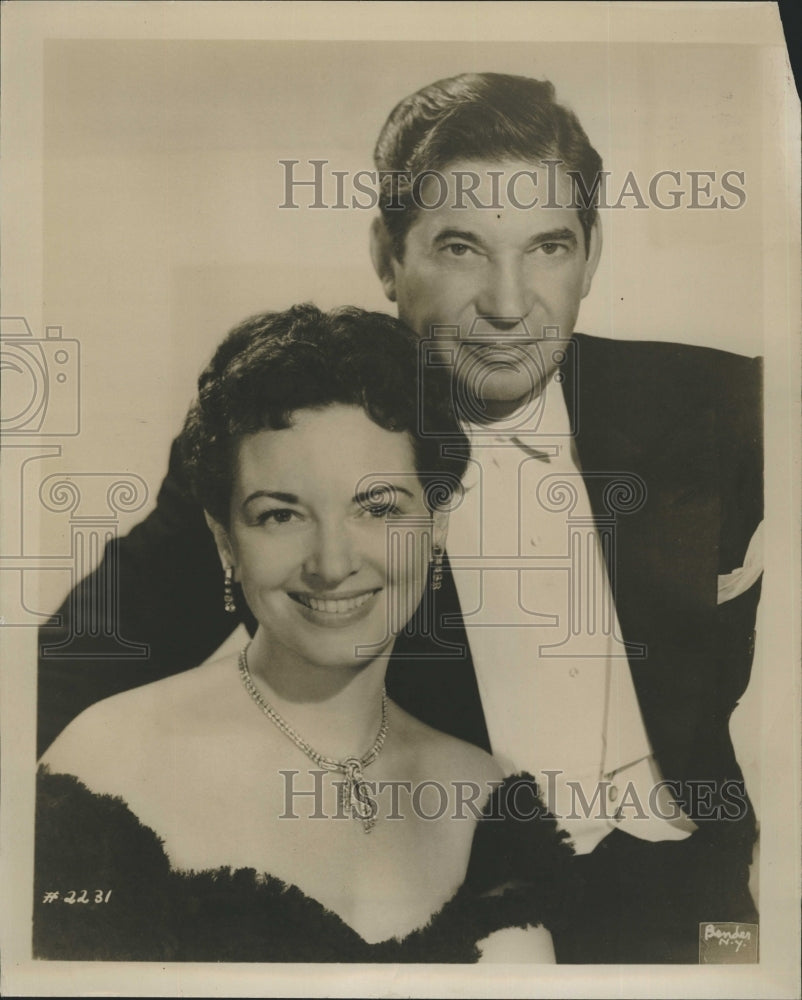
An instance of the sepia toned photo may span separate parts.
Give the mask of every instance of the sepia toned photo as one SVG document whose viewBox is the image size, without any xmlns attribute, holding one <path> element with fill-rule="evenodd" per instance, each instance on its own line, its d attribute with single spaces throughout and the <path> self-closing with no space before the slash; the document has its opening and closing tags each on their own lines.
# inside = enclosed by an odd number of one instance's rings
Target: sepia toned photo
<svg viewBox="0 0 802 1000">
<path fill-rule="evenodd" d="M 114 4 L 73 2 L 3 7 L 4 254 L 2 299 L 3 603 L 3 990 L 19 995 L 424 996 L 799 996 L 799 106 L 774 5 L 670 4 Z"/>
</svg>

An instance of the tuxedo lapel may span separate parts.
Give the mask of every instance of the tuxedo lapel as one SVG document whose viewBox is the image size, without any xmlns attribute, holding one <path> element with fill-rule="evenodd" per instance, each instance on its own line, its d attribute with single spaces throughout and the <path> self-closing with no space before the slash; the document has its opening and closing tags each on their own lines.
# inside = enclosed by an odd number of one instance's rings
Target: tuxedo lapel
<svg viewBox="0 0 802 1000">
<path fill-rule="evenodd" d="M 686 352 L 680 345 L 618 342 L 576 335 L 574 360 L 564 382 L 567 403 L 576 423 L 576 447 L 594 516 L 599 526 L 615 517 L 614 542 L 607 566 L 624 640 L 644 646 L 642 658 L 630 658 L 633 679 L 653 747 L 660 757 L 679 745 L 690 749 L 709 700 L 710 671 L 704 669 L 712 636 L 712 617 L 715 612 L 720 509 L 714 440 L 713 404 L 702 372 L 696 372 L 687 365 Z M 622 501 L 617 499 L 615 482 L 623 483 Z M 638 492 L 633 500 L 626 491 Z"/>
<path fill-rule="evenodd" d="M 421 720 L 438 729 L 490 751 L 489 738 L 475 673 L 451 568 L 447 555 L 444 559 L 442 587 L 437 593 L 427 589 L 416 615 L 396 640 L 387 675 L 387 692 L 399 705 Z"/>
</svg>

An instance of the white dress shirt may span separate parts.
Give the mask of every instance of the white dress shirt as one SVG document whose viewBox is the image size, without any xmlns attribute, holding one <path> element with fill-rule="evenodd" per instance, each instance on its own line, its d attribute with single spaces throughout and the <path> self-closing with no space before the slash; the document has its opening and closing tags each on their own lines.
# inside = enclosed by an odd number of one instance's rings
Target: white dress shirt
<svg viewBox="0 0 802 1000">
<path fill-rule="evenodd" d="M 562 390 L 551 381 L 541 397 L 537 413 L 522 420 L 520 414 L 489 427 L 468 427 L 473 449 L 462 503 L 450 514 L 448 551 L 467 631 L 493 752 L 510 771 L 524 769 L 537 777 L 547 805 L 571 837 L 577 853 L 589 853 L 614 827 L 650 841 L 684 839 L 695 829 L 666 788 L 658 789 L 661 777 L 641 715 L 590 504 L 575 454 Z"/>
</svg>

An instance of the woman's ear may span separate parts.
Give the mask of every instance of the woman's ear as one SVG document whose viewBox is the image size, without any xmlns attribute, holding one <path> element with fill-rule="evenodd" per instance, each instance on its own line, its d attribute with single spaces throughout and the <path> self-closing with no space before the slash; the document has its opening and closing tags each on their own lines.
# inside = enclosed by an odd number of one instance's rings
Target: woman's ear
<svg viewBox="0 0 802 1000">
<path fill-rule="evenodd" d="M 433 514 L 433 532 L 432 539 L 433 545 L 443 551 L 445 548 L 447 538 L 449 518 L 449 511 L 437 510 Z"/>
<path fill-rule="evenodd" d="M 236 580 L 236 562 L 228 531 L 222 524 L 213 517 L 208 512 L 204 511 L 206 523 L 213 535 L 221 563 L 224 570 L 229 567 L 234 568 L 234 577 Z"/>
<path fill-rule="evenodd" d="M 394 259 L 391 241 L 382 218 L 377 216 L 372 223 L 370 233 L 370 252 L 374 269 L 381 282 L 385 294 L 389 301 L 396 302 L 396 289 Z"/>
</svg>

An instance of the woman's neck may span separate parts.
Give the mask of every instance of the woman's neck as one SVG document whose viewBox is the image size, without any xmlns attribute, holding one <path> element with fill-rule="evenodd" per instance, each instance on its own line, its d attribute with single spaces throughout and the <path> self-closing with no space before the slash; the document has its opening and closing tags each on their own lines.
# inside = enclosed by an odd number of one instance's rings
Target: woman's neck
<svg viewBox="0 0 802 1000">
<path fill-rule="evenodd" d="M 389 654 L 367 661 L 364 666 L 351 669 L 325 669 L 292 659 L 271 649 L 269 639 L 260 627 L 247 651 L 248 669 L 259 692 L 297 734 L 321 754 L 340 760 L 346 757 L 363 755 L 374 743 L 381 721 L 382 694 Z"/>
</svg>

